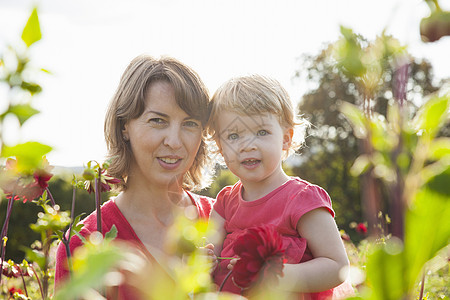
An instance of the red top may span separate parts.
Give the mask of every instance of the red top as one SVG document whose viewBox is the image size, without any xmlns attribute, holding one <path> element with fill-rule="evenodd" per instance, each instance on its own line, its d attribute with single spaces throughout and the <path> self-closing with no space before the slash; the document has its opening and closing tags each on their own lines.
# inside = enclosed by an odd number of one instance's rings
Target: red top
<svg viewBox="0 0 450 300">
<path fill-rule="evenodd" d="M 105 233 L 111 230 L 112 226 L 115 225 L 117 229 L 117 235 L 116 239 L 126 241 L 131 243 L 144 253 L 150 260 L 154 260 L 150 253 L 139 238 L 127 220 L 113 201 L 109 200 L 103 204 L 101 208 L 102 220 L 102 231 Z M 55 286 L 60 285 L 68 275 L 65 246 L 61 242 L 57 248 L 56 259 Z M 197 207 L 199 218 L 208 220 L 210 215 L 214 200 L 205 196 L 201 196 L 187 192 L 191 199 L 193 204 Z M 97 230 L 97 215 L 95 211 L 81 221 L 84 225 L 80 232 L 82 236 L 87 237 L 93 232 Z M 135 291 L 126 286 L 120 286 L 118 289 L 118 295 L 115 295 L 114 299 L 139 299 Z M 82 241 L 76 236 L 72 236 L 70 243 L 71 254 L 78 247 L 82 245 Z"/>
<path fill-rule="evenodd" d="M 253 201 L 246 201 L 242 199 L 242 182 L 238 182 L 233 186 L 225 187 L 218 195 L 214 208 L 225 220 L 225 230 L 227 235 L 224 241 L 221 256 L 226 257 L 234 257 L 233 243 L 243 230 L 247 228 L 264 224 L 274 225 L 282 237 L 287 263 L 294 264 L 314 259 L 307 245 L 307 240 L 298 235 L 297 226 L 298 221 L 305 213 L 318 208 L 326 208 L 334 218 L 334 212 L 332 208 L 330 197 L 324 189 L 299 178 L 292 178 L 285 183 L 263 197 Z M 215 272 L 214 281 L 220 286 L 228 272 L 227 267 L 229 260 L 222 260 Z M 332 289 L 324 292 L 299 295 L 301 299 L 328 299 L 338 292 Z M 229 277 L 222 290 L 240 294 L 241 289 L 234 285 Z"/>
</svg>

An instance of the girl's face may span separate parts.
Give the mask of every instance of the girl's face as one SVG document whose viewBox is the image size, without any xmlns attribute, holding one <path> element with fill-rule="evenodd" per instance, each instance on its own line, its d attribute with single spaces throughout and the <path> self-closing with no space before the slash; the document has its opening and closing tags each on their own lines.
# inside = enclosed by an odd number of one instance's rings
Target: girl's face
<svg viewBox="0 0 450 300">
<path fill-rule="evenodd" d="M 145 99 L 145 109 L 141 116 L 128 122 L 124 127 L 123 134 L 125 139 L 128 139 L 131 145 L 133 160 L 131 164 L 128 179 L 130 186 L 137 182 L 147 187 L 152 186 L 161 187 L 176 182 L 181 185 L 184 175 L 192 165 L 201 144 L 202 132 L 202 126 L 200 121 L 191 117 L 176 104 L 174 89 L 169 82 L 158 81 L 151 84 Z"/>
<path fill-rule="evenodd" d="M 292 129 L 286 129 L 281 126 L 276 116 L 272 114 L 254 115 L 243 115 L 228 111 L 224 111 L 219 114 L 217 125 L 218 138 L 217 143 L 228 167 L 241 181 L 245 187 L 248 184 L 260 184 L 267 188 L 270 186 L 274 188 L 285 181 L 285 175 L 281 168 L 282 158 L 285 150 L 289 149 L 293 131 Z"/>
</svg>

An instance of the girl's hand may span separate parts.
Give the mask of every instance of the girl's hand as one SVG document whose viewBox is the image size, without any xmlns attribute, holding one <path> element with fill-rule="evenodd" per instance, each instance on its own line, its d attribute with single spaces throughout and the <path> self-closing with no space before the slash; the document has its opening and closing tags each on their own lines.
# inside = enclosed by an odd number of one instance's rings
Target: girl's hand
<svg viewBox="0 0 450 300">
<path fill-rule="evenodd" d="M 227 269 L 231 270 L 235 267 L 234 266 L 239 259 L 240 258 L 233 258 L 233 260 L 232 258 L 227 266 Z"/>
</svg>

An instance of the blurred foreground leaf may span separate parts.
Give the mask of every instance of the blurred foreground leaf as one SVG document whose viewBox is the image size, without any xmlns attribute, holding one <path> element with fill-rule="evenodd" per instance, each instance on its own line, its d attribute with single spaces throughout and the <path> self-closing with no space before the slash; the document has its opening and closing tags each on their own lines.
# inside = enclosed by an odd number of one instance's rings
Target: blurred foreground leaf
<svg viewBox="0 0 450 300">
<path fill-rule="evenodd" d="M 14 114 L 17 118 L 18 119 L 21 126 L 31 117 L 39 113 L 39 111 L 35 109 L 29 104 L 20 104 L 16 105 L 12 105 L 9 109 L 5 114 L 10 113 Z"/>
<path fill-rule="evenodd" d="M 417 193 L 412 206 L 406 216 L 405 246 L 406 252 L 406 256 L 405 260 L 408 264 L 409 272 L 406 274 L 409 276 L 408 280 L 409 288 L 411 289 L 421 272 L 423 265 L 437 254 L 438 251 L 450 243 L 450 197 L 434 191 L 427 187 Z"/>
<path fill-rule="evenodd" d="M 77 248 L 73 257 L 73 275 L 70 280 L 59 289 L 53 299 L 54 300 L 61 300 L 78 299 L 84 295 L 87 291 L 101 287 L 103 284 L 103 279 L 108 272 L 123 258 L 123 251 L 111 243 L 99 241 L 89 242 L 83 247 Z"/>
<path fill-rule="evenodd" d="M 1 156 L 6 158 L 9 157 L 16 157 L 17 163 L 17 171 L 21 173 L 31 173 L 37 168 L 41 167 L 42 161 L 42 157 L 51 151 L 52 149 L 50 146 L 36 142 L 27 142 L 25 143 L 16 145 L 11 147 L 5 145 L 2 151 Z"/>
<path fill-rule="evenodd" d="M 42 36 L 41 33 L 38 15 L 37 12 L 37 8 L 34 8 L 31 14 L 23 31 L 21 36 L 22 40 L 26 43 L 27 47 L 29 47 L 34 43 L 40 40 Z"/>
</svg>

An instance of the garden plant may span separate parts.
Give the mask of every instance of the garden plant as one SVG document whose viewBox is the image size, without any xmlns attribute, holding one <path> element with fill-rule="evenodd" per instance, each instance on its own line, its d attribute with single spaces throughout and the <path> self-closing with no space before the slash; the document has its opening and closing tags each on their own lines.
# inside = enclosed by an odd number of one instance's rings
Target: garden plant
<svg viewBox="0 0 450 300">
<path fill-rule="evenodd" d="M 353 83 L 360 96 L 358 104 L 339 102 L 339 110 L 352 126 L 354 134 L 359 140 L 360 154 L 351 167 L 353 175 L 360 176 L 363 187 L 362 200 L 365 221 L 351 226 L 368 237 L 354 245 L 343 231 L 352 264 L 358 271 L 351 272 L 356 293 L 354 299 L 423 299 L 435 297 L 448 297 L 450 224 L 450 137 L 440 134 L 442 128 L 448 125 L 450 112 L 450 90 L 445 86 L 420 101 L 420 107 L 413 109 L 414 104 L 406 97 L 411 59 L 405 47 L 392 37 L 383 34 L 371 42 L 354 33 L 351 29 L 342 27 L 340 39 L 329 48 L 327 58 L 341 75 Z M 6 117 L 14 116 L 21 126 L 39 112 L 32 105 L 32 97 L 43 90 L 33 79 L 35 74 L 48 71 L 34 67 L 30 62 L 29 53 L 41 36 L 38 12 L 34 9 L 22 33 L 23 46 L 10 47 L 0 54 L 0 83 L 9 89 L 6 109 L 0 116 L 0 129 L 1 161 L 0 184 L 7 207 L 0 237 L 1 245 L 0 299 L 98 299 L 105 296 L 123 281 L 138 288 L 151 299 L 186 299 L 187 295 L 195 295 L 195 299 L 232 299 L 238 296 L 217 292 L 210 278 L 210 265 L 198 249 L 216 234 L 214 224 L 194 220 L 188 210 L 175 221 L 166 246 L 172 258 L 164 263 L 174 270 L 170 276 L 159 266 L 148 264 L 139 253 L 125 245 L 115 242 L 115 228 L 103 233 L 100 213 L 97 222 L 98 232 L 88 237 L 79 236 L 81 215 L 75 216 L 77 191 L 86 190 L 91 194 L 98 213 L 102 200 L 102 193 L 109 193 L 116 180 L 107 174 L 108 162 L 88 162 L 82 175 L 72 178 L 72 206 L 70 211 L 62 211 L 51 191 L 48 182 L 53 176 L 51 166 L 45 157 L 53 148 L 33 140 L 10 146 L 1 133 L 7 130 Z M 277 235 L 267 228 L 257 228 L 249 231 L 237 246 L 245 259 L 239 262 L 234 270 L 238 283 L 252 290 L 246 295 L 254 299 L 289 299 L 287 295 L 272 288 L 267 289 L 268 282 L 276 283 L 276 276 L 283 276 L 283 251 L 277 243 Z M 36 221 L 29 229 L 38 233 L 39 239 L 31 245 L 23 245 L 25 260 L 19 262 L 8 259 L 6 248 L 9 238 L 9 226 L 15 200 L 40 207 Z M 432 12 L 429 20 L 424 20 L 421 29 L 424 41 L 433 41 L 449 33 L 440 30 L 443 25 L 448 26 L 448 13 L 441 9 L 437 1 L 428 1 Z M 54 293 L 52 252 L 58 242 L 66 245 L 70 274 L 70 279 Z M 386 69 L 394 69 L 390 82 L 392 96 L 388 103 L 386 116 L 375 111 L 377 93 L 386 80 Z M 70 254 L 68 244 L 75 234 L 86 244 L 80 250 Z M 429 291 L 426 284 L 429 277 L 437 283 L 439 291 Z M 259 266 L 249 273 L 246 263 Z M 263 251 L 252 251 L 253 247 L 265 247 Z M 436 18 L 439 25 L 430 25 Z"/>
</svg>

